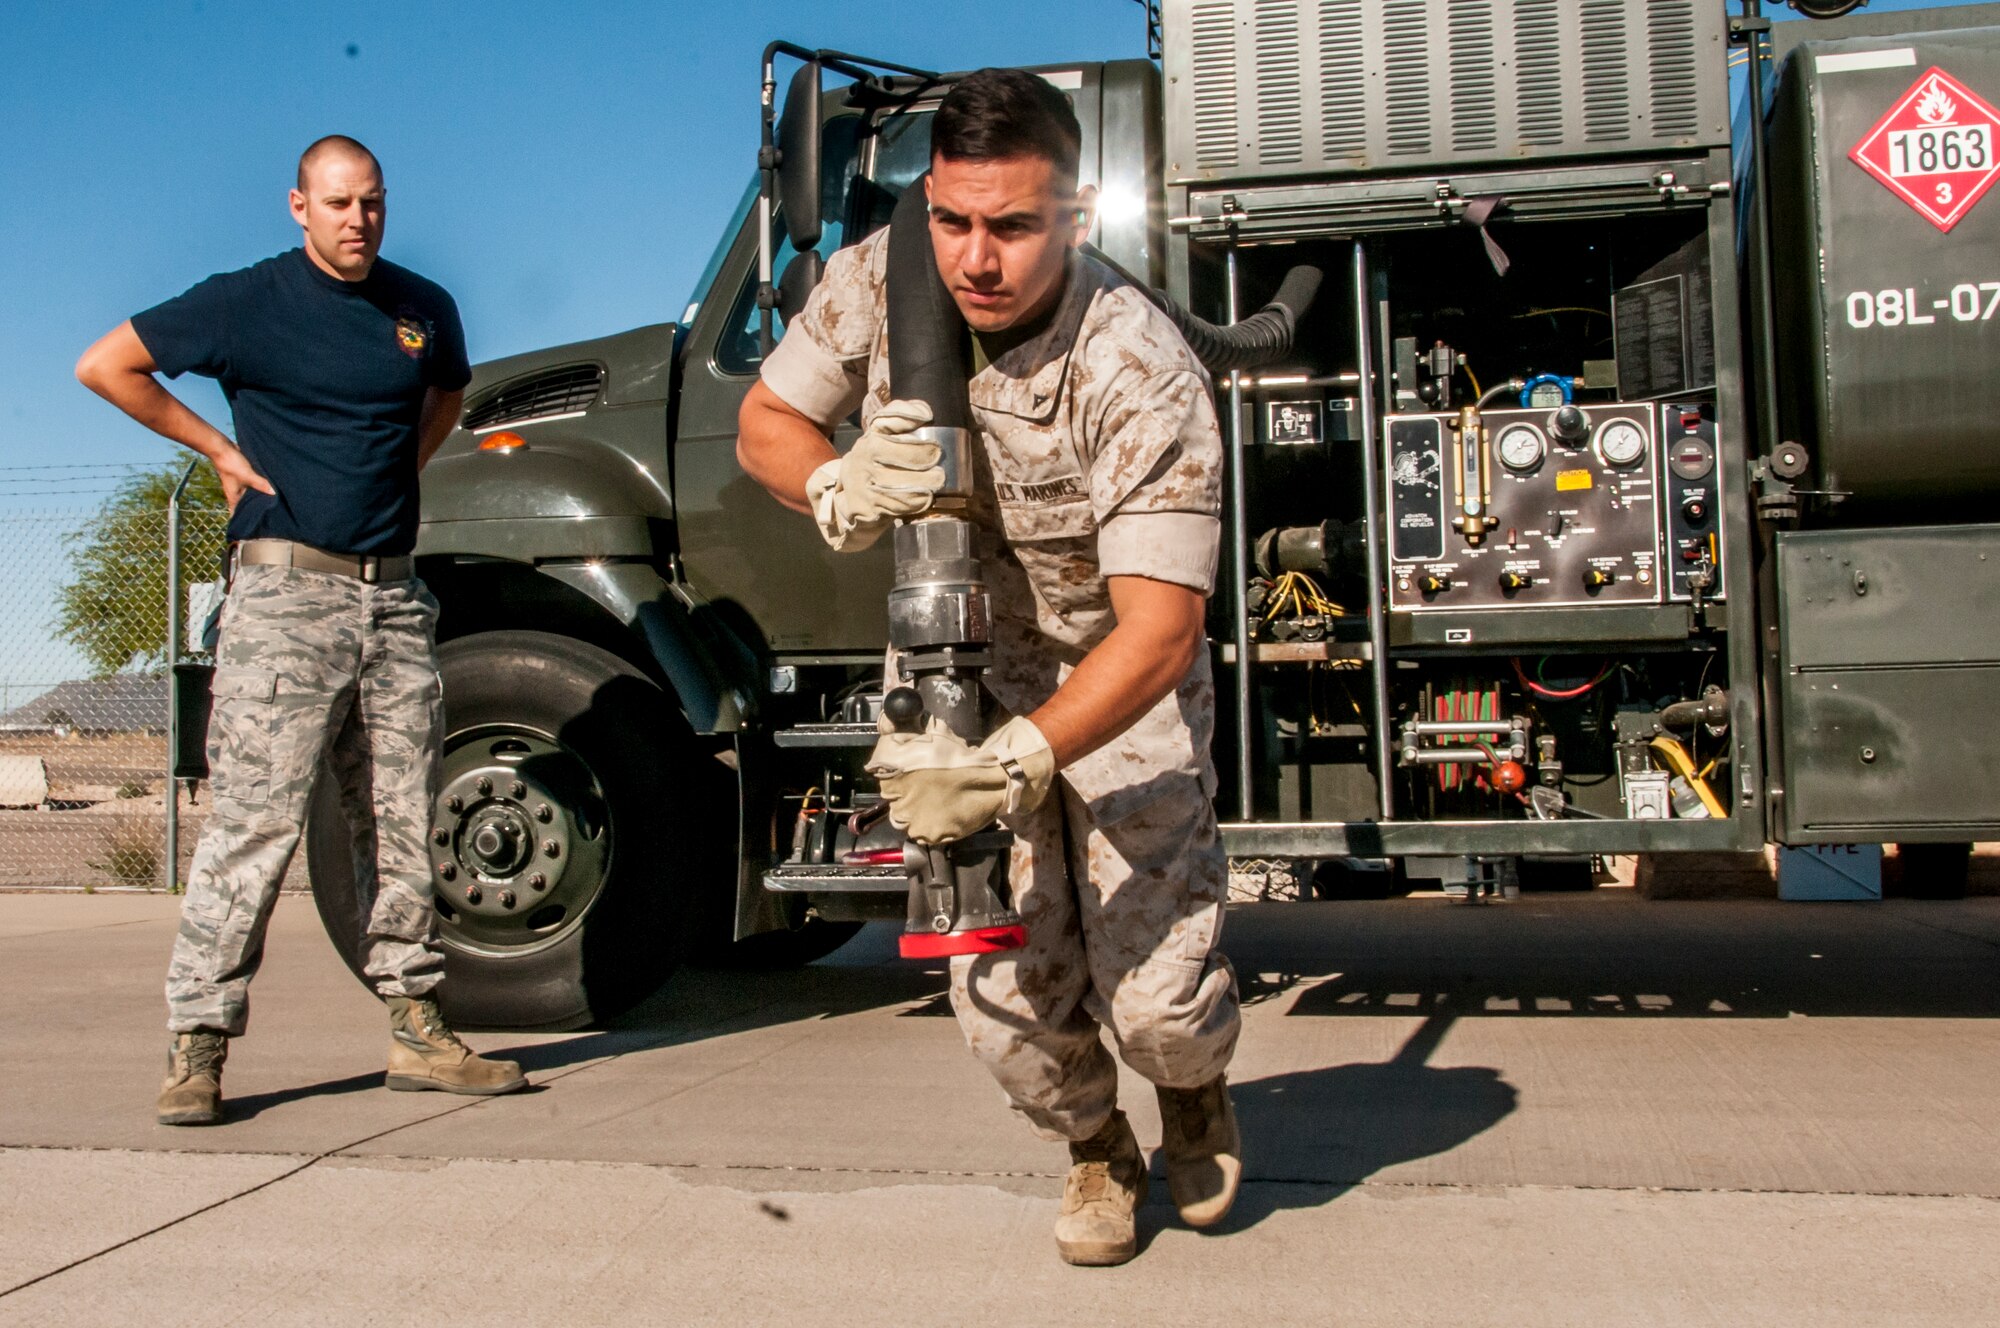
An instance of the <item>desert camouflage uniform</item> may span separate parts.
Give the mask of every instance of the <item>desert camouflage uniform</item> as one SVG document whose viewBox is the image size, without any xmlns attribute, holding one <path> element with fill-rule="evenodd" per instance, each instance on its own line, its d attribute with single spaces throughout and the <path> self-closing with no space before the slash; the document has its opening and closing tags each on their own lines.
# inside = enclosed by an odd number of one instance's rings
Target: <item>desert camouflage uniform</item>
<svg viewBox="0 0 2000 1328">
<path fill-rule="evenodd" d="M 321 757 L 328 758 L 356 835 L 356 878 L 374 905 L 366 921 L 366 972 L 379 995 L 415 997 L 430 991 L 443 976 L 425 834 L 437 788 L 442 709 L 434 641 L 437 603 L 418 579 L 372 585 L 352 577 L 271 566 L 239 566 L 222 613 L 208 742 L 214 805 L 197 848 L 167 982 L 170 1029 L 176 1033 L 204 1029 L 240 1036 L 248 1016 L 248 985 L 260 962 L 270 912 L 299 842 Z"/>
<path fill-rule="evenodd" d="M 997 1077 L 1013 1104 L 1047 1138 L 1083 1139 L 1098 1131 L 1115 1105 L 1116 1069 L 1098 1030 L 1109 1027 L 1127 1064 L 1158 1085 L 1193 1088 L 1225 1068 L 1240 1030 L 1234 973 L 1218 949 L 1227 872 L 1212 802 L 1214 687 L 1205 651 L 1176 689 L 1113 742 L 1065 769 L 1041 809 L 1008 822 L 1016 834 L 1009 877 L 1030 938 L 1024 950 L 953 960 L 952 1002 L 970 1046 Z M 1093 260 L 1075 255 L 1050 325 L 973 376 L 969 392 L 979 439 L 970 509 L 993 606 L 994 663 L 985 680 L 1002 705 L 1023 716 L 1040 707 L 1115 624 L 1106 577 L 1139 576 L 1211 591 L 1217 558 L 1222 454 L 1207 378 L 1175 329 L 1140 293 Z M 832 258 L 824 280 L 764 366 L 764 382 L 786 403 L 828 427 L 859 407 L 864 421 L 891 399 L 886 353 L 886 231 Z"/>
</svg>

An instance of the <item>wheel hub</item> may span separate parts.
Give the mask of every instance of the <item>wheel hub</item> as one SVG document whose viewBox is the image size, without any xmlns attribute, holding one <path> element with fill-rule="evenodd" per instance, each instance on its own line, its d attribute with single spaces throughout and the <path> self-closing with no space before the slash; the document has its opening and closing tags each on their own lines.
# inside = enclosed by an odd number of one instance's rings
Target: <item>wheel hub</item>
<svg viewBox="0 0 2000 1328">
<path fill-rule="evenodd" d="M 533 833 L 521 808 L 501 805 L 486 809 L 472 820 L 470 830 L 464 837 L 464 860 L 479 874 L 493 880 L 508 878 L 517 873 L 532 855 L 534 848 Z"/>
<path fill-rule="evenodd" d="M 602 795 L 587 766 L 558 742 L 521 732 L 496 736 L 490 731 L 449 745 L 429 836 L 439 911 L 448 929 L 462 940 L 490 946 L 535 944 L 579 919 L 601 885 L 608 847 Z"/>
</svg>

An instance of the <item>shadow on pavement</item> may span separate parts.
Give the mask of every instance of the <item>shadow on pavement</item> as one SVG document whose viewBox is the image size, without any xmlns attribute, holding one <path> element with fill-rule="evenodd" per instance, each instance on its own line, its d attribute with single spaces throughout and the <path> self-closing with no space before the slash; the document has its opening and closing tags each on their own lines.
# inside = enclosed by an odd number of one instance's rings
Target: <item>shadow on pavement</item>
<svg viewBox="0 0 2000 1328">
<path fill-rule="evenodd" d="M 876 961 L 866 941 L 813 964 L 793 970 L 765 971 L 702 970 L 679 973 L 661 991 L 601 1029 L 566 1038 L 507 1046 L 490 1046 L 491 1038 L 480 1039 L 483 1053 L 518 1060 L 529 1073 L 550 1071 L 587 1061 L 639 1051 L 663 1049 L 778 1025 L 833 1019 L 902 1005 L 902 1014 L 950 1013 L 944 997 L 949 977 L 939 966 Z"/>
<path fill-rule="evenodd" d="M 275 1091 L 245 1095 L 224 1094 L 224 1123 L 235 1123 L 253 1118 L 265 1110 L 308 1098 L 378 1091 L 383 1089 L 384 1073 L 379 1071 L 351 1076 L 342 1079 L 303 1085 Z"/>
<path fill-rule="evenodd" d="M 1491 1067 L 1433 1068 L 1426 1063 L 1456 1019 L 1449 1013 L 1431 1014 L 1388 1062 L 1350 1064 L 1298 1071 L 1230 1085 L 1245 1143 L 1245 1182 L 1230 1217 L 1204 1234 L 1221 1235 L 1249 1228 L 1279 1210 L 1322 1206 L 1384 1170 L 1412 1160 L 1449 1152 L 1494 1126 L 1517 1108 L 1518 1091 Z M 1149 1241 L 1163 1221 L 1173 1221 L 1166 1205 L 1155 1200 L 1142 1215 L 1142 1241 Z M 1161 1173 L 1153 1191 L 1163 1199 L 1167 1190 Z"/>
<path fill-rule="evenodd" d="M 1986 955 L 1969 962 L 1962 957 L 1918 956 L 1900 964 L 1869 952 L 1815 952 L 1799 947 L 1796 953 L 1763 952 L 1701 958 L 1563 953 L 1366 967 L 1305 986 L 1286 1013 L 1294 1017 L 1410 1017 L 1431 1012 L 1464 1017 L 1785 1018 L 1789 1016 L 1903 1018 L 1989 1018 L 2000 1016 L 2000 965 Z"/>
</svg>

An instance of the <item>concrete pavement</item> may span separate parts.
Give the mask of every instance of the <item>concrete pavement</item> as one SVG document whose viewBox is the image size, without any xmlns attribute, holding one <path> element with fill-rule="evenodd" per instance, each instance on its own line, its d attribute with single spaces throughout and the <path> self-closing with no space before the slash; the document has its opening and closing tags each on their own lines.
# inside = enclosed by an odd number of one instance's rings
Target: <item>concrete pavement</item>
<svg viewBox="0 0 2000 1328">
<path fill-rule="evenodd" d="M 873 930 L 822 965 L 780 976 L 689 972 L 612 1031 L 470 1039 L 526 1061 L 540 1091 L 494 1101 L 381 1090 L 382 1014 L 333 957 L 307 898 L 281 901 L 248 1036 L 231 1050 L 231 1122 L 216 1130 L 165 1130 L 149 1120 L 163 1044 L 159 991 L 175 900 L 0 895 L 0 979 L 11 1008 L 0 1037 L 0 1323 L 1151 1323 L 1195 1320 L 1372 1323 L 2000 1323 L 1991 1302 L 2000 1202 L 2000 900 L 1804 907 L 1761 900 L 1650 902 L 1609 890 L 1474 909 L 1436 899 L 1264 906 L 1232 914 L 1227 940 L 1251 1005 L 1233 1081 L 1251 1150 L 1245 1198 L 1221 1235 L 1182 1231 L 1160 1199 L 1145 1210 L 1147 1251 L 1125 1270 L 1071 1271 L 1055 1261 L 1048 1232 L 1064 1156 L 1011 1119 L 944 1008 L 942 974 L 894 960 L 892 934 Z M 1144 1144 L 1159 1139 L 1150 1091 L 1128 1079 L 1127 1100 Z M 466 1280 L 442 1301 L 423 1291 L 440 1264 Z"/>
</svg>

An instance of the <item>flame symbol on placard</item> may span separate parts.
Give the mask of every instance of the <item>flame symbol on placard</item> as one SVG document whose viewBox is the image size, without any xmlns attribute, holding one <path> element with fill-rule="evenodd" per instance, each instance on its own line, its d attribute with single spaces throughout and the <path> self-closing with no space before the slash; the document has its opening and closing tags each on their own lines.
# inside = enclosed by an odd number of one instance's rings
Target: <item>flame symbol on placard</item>
<svg viewBox="0 0 2000 1328">
<path fill-rule="evenodd" d="M 1916 106 L 1916 110 L 1921 119 L 1928 123 L 1939 124 L 1950 121 L 1958 108 L 1955 103 L 1934 78 L 1929 87 Z"/>
</svg>

